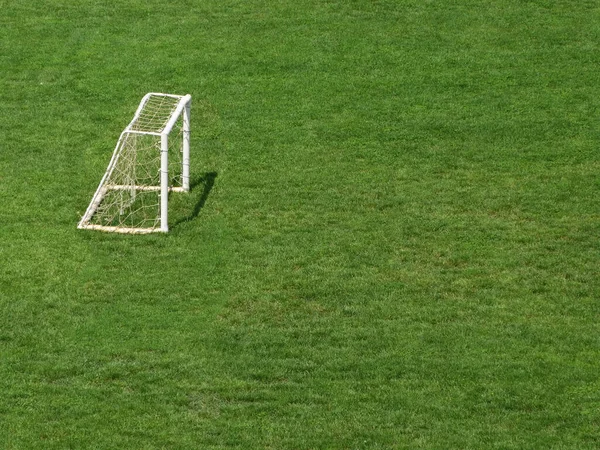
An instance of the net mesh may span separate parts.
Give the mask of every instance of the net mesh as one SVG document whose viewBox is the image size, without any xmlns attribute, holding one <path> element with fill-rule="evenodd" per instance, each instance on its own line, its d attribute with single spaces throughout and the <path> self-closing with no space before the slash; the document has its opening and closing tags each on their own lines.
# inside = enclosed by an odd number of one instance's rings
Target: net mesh
<svg viewBox="0 0 600 450">
<path fill-rule="evenodd" d="M 137 116 L 128 127 L 131 131 L 152 132 L 158 133 L 162 132 L 178 104 L 181 98 L 161 95 L 150 95 L 140 111 L 138 118 Z"/>
<path fill-rule="evenodd" d="M 91 228 L 111 227 L 116 231 L 140 233 L 156 231 L 160 226 L 160 197 L 161 137 L 159 133 L 164 129 L 176 108 L 180 98 L 152 95 L 147 100 L 137 116 L 123 132 L 104 180 L 96 196 L 93 212 L 87 219 L 86 227 Z M 183 118 L 180 114 L 169 134 L 168 142 L 169 178 L 169 189 L 180 187 L 182 183 L 182 166 Z"/>
</svg>

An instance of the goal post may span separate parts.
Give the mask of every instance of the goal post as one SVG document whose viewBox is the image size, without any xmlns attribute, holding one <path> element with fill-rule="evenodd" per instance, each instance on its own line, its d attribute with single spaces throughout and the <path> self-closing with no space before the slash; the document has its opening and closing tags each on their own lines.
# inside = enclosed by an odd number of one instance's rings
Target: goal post
<svg viewBox="0 0 600 450">
<path fill-rule="evenodd" d="M 149 93 L 143 97 L 130 124 L 122 131 L 106 171 L 86 211 L 77 228 L 123 233 L 147 233 L 168 231 L 168 198 L 170 192 L 188 192 L 190 187 L 190 118 L 191 96 L 156 93 Z"/>
</svg>

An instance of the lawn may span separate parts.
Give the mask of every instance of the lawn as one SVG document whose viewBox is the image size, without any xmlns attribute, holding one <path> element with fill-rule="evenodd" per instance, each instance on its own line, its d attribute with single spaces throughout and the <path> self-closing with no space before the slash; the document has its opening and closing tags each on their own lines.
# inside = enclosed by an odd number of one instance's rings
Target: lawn
<svg viewBox="0 0 600 450">
<path fill-rule="evenodd" d="M 589 0 L 179 0 L 168 2 L 153 0 L 0 0 L 0 447 L 7 449 L 120 448 L 219 449 L 596 449 L 600 447 L 600 17 L 600 4 Z M 168 235 L 126 236 L 76 229 L 105 169 L 117 139 L 146 92 L 192 94 L 192 191 L 172 196 Z"/>
</svg>

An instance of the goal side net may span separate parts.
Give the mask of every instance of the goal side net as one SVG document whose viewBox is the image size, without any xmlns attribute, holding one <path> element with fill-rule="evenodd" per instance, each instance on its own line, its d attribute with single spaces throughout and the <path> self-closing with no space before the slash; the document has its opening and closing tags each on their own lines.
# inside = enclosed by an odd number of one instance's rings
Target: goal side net
<svg viewBox="0 0 600 450">
<path fill-rule="evenodd" d="M 131 121 L 121 134 L 107 169 L 84 215 L 79 223 L 78 228 L 124 233 L 168 232 L 168 202 L 169 192 L 189 192 L 190 109 L 191 95 L 184 96 L 159 93 L 149 93 L 143 97 Z"/>
</svg>

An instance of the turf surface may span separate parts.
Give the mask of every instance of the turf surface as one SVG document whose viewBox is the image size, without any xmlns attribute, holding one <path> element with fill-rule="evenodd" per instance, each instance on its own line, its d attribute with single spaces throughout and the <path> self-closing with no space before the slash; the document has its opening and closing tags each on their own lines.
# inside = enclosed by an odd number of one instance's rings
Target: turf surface
<svg viewBox="0 0 600 450">
<path fill-rule="evenodd" d="M 593 449 L 600 447 L 600 246 L 599 67 L 600 8 L 596 1 L 545 0 L 342 0 L 204 1 L 0 0 L 0 447 L 10 449 L 94 448 Z M 165 236 L 122 236 L 75 230 L 119 138 L 142 96 L 150 90 L 192 95 L 192 192 L 172 197 L 171 232 Z"/>
</svg>

